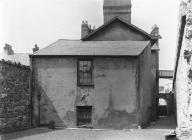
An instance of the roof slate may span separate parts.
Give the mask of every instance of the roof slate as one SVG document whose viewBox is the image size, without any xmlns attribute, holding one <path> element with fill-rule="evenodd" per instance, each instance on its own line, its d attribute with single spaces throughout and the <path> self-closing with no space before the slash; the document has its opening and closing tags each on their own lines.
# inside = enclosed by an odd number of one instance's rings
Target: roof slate
<svg viewBox="0 0 192 140">
<path fill-rule="evenodd" d="M 58 56 L 69 56 L 73 55 L 78 56 L 136 56 L 140 55 L 145 48 L 149 43 L 149 41 L 89 41 L 73 40 L 69 40 L 61 39 L 45 48 L 38 51 L 31 56 L 47 56 L 45 55 L 51 56 L 49 55 Z"/>
</svg>

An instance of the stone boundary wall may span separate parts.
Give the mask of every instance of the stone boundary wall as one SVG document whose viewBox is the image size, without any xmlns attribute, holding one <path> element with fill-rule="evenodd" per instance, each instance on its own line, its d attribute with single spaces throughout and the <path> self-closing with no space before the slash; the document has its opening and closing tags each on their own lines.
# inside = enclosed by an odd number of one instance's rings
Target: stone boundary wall
<svg viewBox="0 0 192 140">
<path fill-rule="evenodd" d="M 30 104 L 30 97 L 31 99 L 30 92 L 29 80 L 30 76 L 30 69 L 29 67 L 7 61 L 1 60 L 0 63 L 0 131 L 1 133 L 18 131 L 21 130 L 25 129 L 30 128 L 30 111 L 31 113 Z"/>
<path fill-rule="evenodd" d="M 178 36 L 177 47 L 177 52 L 175 68 L 174 79 L 174 89 L 176 96 L 176 101 L 177 121 L 177 128 L 176 132 L 179 139 L 186 140 L 191 140 L 192 138 L 192 1 L 190 0 L 181 0 L 179 18 Z"/>
</svg>

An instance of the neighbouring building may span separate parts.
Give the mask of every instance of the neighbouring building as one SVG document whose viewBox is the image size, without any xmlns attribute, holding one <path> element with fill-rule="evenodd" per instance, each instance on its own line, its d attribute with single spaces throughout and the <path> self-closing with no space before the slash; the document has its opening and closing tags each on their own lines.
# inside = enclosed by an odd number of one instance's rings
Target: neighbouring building
<svg viewBox="0 0 192 140">
<path fill-rule="evenodd" d="M 174 79 L 173 84 L 174 90 L 176 97 L 176 103 L 177 119 L 177 123 L 178 129 L 177 134 L 180 136 L 187 136 L 191 135 L 192 131 L 192 79 L 192 58 L 191 60 L 192 52 L 192 2 L 189 0 L 181 0 L 180 8 L 179 21 L 178 33 L 176 59 L 175 66 Z M 183 138 L 186 139 L 188 138 Z"/>
<path fill-rule="evenodd" d="M 0 53 L 0 60 L 4 59 L 5 61 L 9 61 L 15 63 L 19 63 L 23 65 L 28 66 L 30 65 L 29 54 L 30 53 L 15 53 L 11 45 L 7 44 L 6 43 L 3 49 L 3 53 Z"/>
<path fill-rule="evenodd" d="M 61 39 L 31 55 L 30 54 L 32 75 L 31 84 L 31 89 L 33 108 L 33 115 L 32 120 L 34 126 L 46 125 L 54 120 L 56 126 L 73 127 L 113 128 L 117 129 L 143 127 L 149 125 L 151 121 L 155 121 L 156 117 L 156 108 L 158 104 L 157 100 L 158 92 L 159 49 L 158 40 L 161 38 L 159 34 L 158 27 L 154 25 L 151 35 L 131 23 L 131 0 L 104 0 L 104 24 L 96 29 L 90 26 L 87 21 L 83 21 L 81 28 L 81 40 L 71 40 Z"/>
</svg>

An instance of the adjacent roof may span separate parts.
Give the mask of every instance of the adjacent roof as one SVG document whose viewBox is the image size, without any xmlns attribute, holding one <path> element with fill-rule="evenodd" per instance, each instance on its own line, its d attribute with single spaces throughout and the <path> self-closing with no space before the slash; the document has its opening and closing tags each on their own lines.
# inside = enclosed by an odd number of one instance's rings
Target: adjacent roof
<svg viewBox="0 0 192 140">
<path fill-rule="evenodd" d="M 124 23 L 125 24 L 131 28 L 132 28 L 142 34 L 150 39 L 159 39 L 160 37 L 153 36 L 150 34 L 141 29 L 125 20 L 120 17 L 116 16 L 118 17 L 115 17 L 110 20 L 101 26 L 91 33 L 81 39 L 83 40 L 87 40 L 87 39 L 95 34 L 101 30 L 102 30 L 106 27 L 113 22 L 117 20 Z"/>
<path fill-rule="evenodd" d="M 30 65 L 29 54 L 27 53 L 14 53 L 13 55 L 9 55 L 2 53 L 0 53 L 0 60 L 5 59 L 3 60 L 14 62 L 19 63 L 23 65 L 28 66 Z"/>
<path fill-rule="evenodd" d="M 89 41 L 73 40 L 69 40 L 61 39 L 45 48 L 40 50 L 32 55 L 31 56 L 77 56 L 137 56 L 142 53 L 142 52 L 145 48 L 150 42 L 148 41 Z"/>
</svg>

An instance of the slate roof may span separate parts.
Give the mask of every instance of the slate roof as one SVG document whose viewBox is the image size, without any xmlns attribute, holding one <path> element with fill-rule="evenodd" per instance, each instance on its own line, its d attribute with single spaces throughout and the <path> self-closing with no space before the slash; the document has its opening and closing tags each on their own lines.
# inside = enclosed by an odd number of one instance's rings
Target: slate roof
<svg viewBox="0 0 192 140">
<path fill-rule="evenodd" d="M 0 60 L 5 59 L 3 60 L 14 62 L 19 63 L 26 66 L 29 66 L 30 64 L 29 54 L 27 53 L 14 53 L 13 55 L 9 55 L 2 53 L 0 53 Z"/>
<path fill-rule="evenodd" d="M 131 28 L 137 31 L 150 39 L 156 39 L 154 40 L 162 38 L 160 36 L 158 37 L 152 35 L 148 33 L 134 25 L 125 20 L 120 17 L 116 16 L 118 17 L 115 17 L 110 20 L 101 26 L 91 33 L 81 39 L 83 40 L 87 40 L 87 39 L 95 34 L 101 30 L 102 30 L 110 24 L 117 20 L 125 24 Z"/>
<path fill-rule="evenodd" d="M 32 55 L 30 56 L 136 56 L 140 55 L 145 48 L 150 42 L 148 41 L 89 41 L 73 40 L 69 40 L 61 39 L 45 48 L 38 51 Z"/>
</svg>

